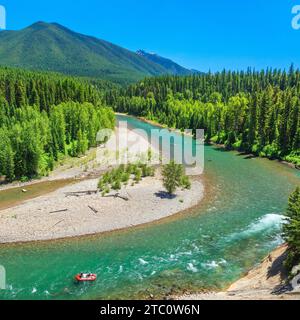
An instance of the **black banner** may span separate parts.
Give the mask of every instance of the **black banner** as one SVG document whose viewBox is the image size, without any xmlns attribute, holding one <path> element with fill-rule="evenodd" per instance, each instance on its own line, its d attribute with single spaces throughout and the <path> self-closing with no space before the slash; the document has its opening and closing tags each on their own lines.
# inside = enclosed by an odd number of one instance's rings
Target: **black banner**
<svg viewBox="0 0 300 320">
<path fill-rule="evenodd" d="M 41 319 L 45 318 L 56 319 L 60 319 L 65 316 L 68 319 L 84 319 L 90 320 L 113 319 L 137 319 L 141 318 L 149 319 L 158 317 L 163 318 L 180 317 L 180 319 L 203 318 L 227 317 L 239 319 L 246 317 L 270 317 L 270 315 L 285 316 L 289 313 L 296 312 L 299 308 L 299 301 L 197 301 L 100 301 L 51 301 L 45 302 L 40 301 L 36 302 L 30 301 L 2 301 L 0 305 L 1 312 L 13 319 Z"/>
</svg>

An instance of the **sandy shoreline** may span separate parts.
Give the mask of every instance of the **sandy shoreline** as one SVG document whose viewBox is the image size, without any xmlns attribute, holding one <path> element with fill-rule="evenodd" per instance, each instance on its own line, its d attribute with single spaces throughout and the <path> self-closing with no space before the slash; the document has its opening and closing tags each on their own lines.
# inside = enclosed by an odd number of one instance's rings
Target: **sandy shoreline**
<svg viewBox="0 0 300 320">
<path fill-rule="evenodd" d="M 151 150 L 153 158 L 158 157 L 159 153 L 144 137 L 126 127 L 119 128 L 117 126 L 110 139 L 105 145 L 93 148 L 87 151 L 86 155 L 76 158 L 66 157 L 61 164 L 57 163 L 55 169 L 46 176 L 26 182 L 15 181 L 11 183 L 0 184 L 0 192 L 3 191 L 16 188 L 25 188 L 31 185 L 47 181 L 68 180 L 72 179 L 81 180 L 85 178 L 97 177 L 104 172 L 114 167 L 118 166 L 120 160 L 126 158 L 128 162 L 134 162 L 138 161 L 147 154 L 149 150 Z M 120 159 L 116 159 L 118 156 Z"/>
<path fill-rule="evenodd" d="M 260 265 L 251 270 L 248 274 L 231 285 L 226 291 L 220 292 L 215 292 L 192 294 L 186 294 L 176 297 L 172 297 L 176 300 L 245 300 L 300 300 L 300 292 L 292 292 L 290 287 L 286 285 L 287 273 L 283 265 L 283 260 L 284 262 L 287 247 L 284 245 L 276 249 L 265 258 Z"/>
<path fill-rule="evenodd" d="M 117 115 L 126 116 L 139 119 L 141 121 L 145 123 L 147 123 L 162 129 L 166 129 L 170 131 L 170 132 L 174 132 L 178 134 L 182 134 L 182 132 L 178 129 L 173 128 L 169 128 L 165 125 L 163 125 L 155 121 L 146 119 L 147 118 L 141 117 L 136 117 L 129 114 L 121 113 L 116 113 Z M 293 163 L 285 160 L 276 159 L 277 162 L 283 165 L 290 167 L 290 168 L 300 170 L 300 167 Z M 219 148 L 224 148 L 225 150 L 225 145 L 223 144 L 218 144 L 211 141 L 210 144 L 211 144 Z M 255 158 L 260 157 L 250 153 L 245 153 L 245 156 L 253 157 Z M 184 133 L 184 135 L 186 135 L 190 137 L 193 137 L 193 135 L 188 133 Z M 236 150 L 231 150 L 239 153 L 244 154 L 244 152 L 240 152 Z"/>
<path fill-rule="evenodd" d="M 165 197 L 164 190 L 159 172 L 153 177 L 144 178 L 138 185 L 124 187 L 119 193 L 121 197 L 130 199 L 128 201 L 114 196 L 117 192 L 112 192 L 103 198 L 100 193 L 84 194 L 77 196 L 68 196 L 68 192 L 77 192 L 91 190 L 97 190 L 97 184 L 102 173 L 117 165 L 116 160 L 116 155 L 121 157 L 125 155 L 127 160 L 132 163 L 139 161 L 151 148 L 152 156 L 158 156 L 156 150 L 140 135 L 126 128 L 118 128 L 106 145 L 91 151 L 84 157 L 80 159 L 75 159 L 77 165 L 65 165 L 52 172 L 48 178 L 44 178 L 44 181 L 67 179 L 74 178 L 80 181 L 69 184 L 50 193 L 45 192 L 38 197 L 33 197 L 12 207 L 0 211 L 0 243 L 29 242 L 33 241 L 52 240 L 102 233 L 150 223 L 173 215 L 197 205 L 202 200 L 204 193 L 204 186 L 197 177 L 193 177 L 191 190 L 178 190 L 176 197 L 170 199 Z M 17 184 L 2 186 L 2 190 L 8 190 Z M 26 189 L 26 183 L 21 185 Z M 116 140 L 119 144 L 116 149 Z M 25 194 L 30 196 L 30 191 Z M 42 180 L 32 182 L 34 184 Z M 130 140 L 135 142 L 130 144 Z"/>
<path fill-rule="evenodd" d="M 71 237 L 95 234 L 132 227 L 162 219 L 187 209 L 196 205 L 202 200 L 204 192 L 202 183 L 195 179 L 192 184 L 192 190 L 179 190 L 176 197 L 170 199 L 164 198 L 162 182 L 158 177 L 151 177 L 143 180 L 140 184 L 123 188 L 120 192 L 120 196 L 127 197 L 129 201 L 114 197 L 115 192 L 110 193 L 107 197 L 103 197 L 99 194 L 84 195 L 79 197 L 66 196 L 66 193 L 97 189 L 98 179 L 85 180 L 76 184 L 67 186 L 54 192 L 28 201 L 16 207 L 0 211 L 0 243 L 28 242 L 30 241 L 51 240 Z M 91 208 L 96 209 L 96 214 Z"/>
</svg>

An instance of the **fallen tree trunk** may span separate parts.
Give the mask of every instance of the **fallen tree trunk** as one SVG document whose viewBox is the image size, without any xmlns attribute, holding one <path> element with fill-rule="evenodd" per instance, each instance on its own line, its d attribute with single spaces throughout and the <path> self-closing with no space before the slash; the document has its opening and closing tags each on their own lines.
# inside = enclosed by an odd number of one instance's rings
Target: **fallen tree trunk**
<svg viewBox="0 0 300 320">
<path fill-rule="evenodd" d="M 94 208 L 92 206 L 88 206 L 90 210 L 91 210 L 96 214 L 99 212 Z"/>
<path fill-rule="evenodd" d="M 108 195 L 104 197 L 108 197 L 119 198 L 125 201 L 129 201 L 129 198 L 128 197 L 124 197 L 119 194 L 114 194 L 116 195 Z"/>
<path fill-rule="evenodd" d="M 69 196 L 74 196 L 78 197 L 82 195 L 86 195 L 97 194 L 98 192 L 98 190 L 87 190 L 89 191 L 84 191 L 72 192 L 68 192 L 64 194 L 68 197 Z"/>
<path fill-rule="evenodd" d="M 69 210 L 67 209 L 63 209 L 61 210 L 60 210 L 49 212 L 51 214 L 65 212 Z"/>
</svg>

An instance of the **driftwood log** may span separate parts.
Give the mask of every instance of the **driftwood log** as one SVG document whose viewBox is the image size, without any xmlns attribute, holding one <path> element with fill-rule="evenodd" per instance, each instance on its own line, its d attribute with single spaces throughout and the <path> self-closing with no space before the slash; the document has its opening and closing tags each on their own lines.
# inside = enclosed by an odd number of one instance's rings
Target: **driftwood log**
<svg viewBox="0 0 300 320">
<path fill-rule="evenodd" d="M 87 191 L 83 191 L 73 192 L 69 192 L 65 193 L 66 197 L 71 196 L 79 197 L 80 196 L 86 195 L 97 194 L 98 192 L 98 190 L 89 190 Z"/>
<path fill-rule="evenodd" d="M 61 209 L 63 210 L 59 210 L 50 212 L 50 214 L 59 213 L 68 211 L 68 209 Z"/>
<path fill-rule="evenodd" d="M 108 197 L 119 198 L 125 201 L 129 201 L 129 198 L 127 197 L 122 196 L 118 193 L 114 195 L 108 195 L 104 197 Z"/>
<path fill-rule="evenodd" d="M 61 223 L 65 221 L 64 219 L 62 220 L 61 220 L 51 227 L 50 230 L 52 229 Z"/>
<path fill-rule="evenodd" d="M 94 208 L 92 206 L 88 206 L 88 208 L 96 214 L 99 212 Z"/>
</svg>

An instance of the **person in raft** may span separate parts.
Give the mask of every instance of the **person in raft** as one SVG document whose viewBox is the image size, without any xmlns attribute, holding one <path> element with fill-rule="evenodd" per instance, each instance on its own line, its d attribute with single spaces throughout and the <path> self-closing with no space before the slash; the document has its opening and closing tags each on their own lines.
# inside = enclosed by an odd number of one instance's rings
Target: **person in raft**
<svg viewBox="0 0 300 320">
<path fill-rule="evenodd" d="M 84 273 L 80 273 L 80 277 L 81 279 L 85 279 L 90 277 L 93 275 L 90 273 L 86 274 Z"/>
</svg>

